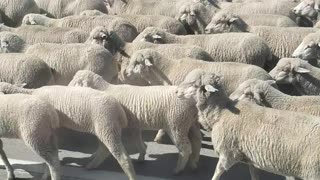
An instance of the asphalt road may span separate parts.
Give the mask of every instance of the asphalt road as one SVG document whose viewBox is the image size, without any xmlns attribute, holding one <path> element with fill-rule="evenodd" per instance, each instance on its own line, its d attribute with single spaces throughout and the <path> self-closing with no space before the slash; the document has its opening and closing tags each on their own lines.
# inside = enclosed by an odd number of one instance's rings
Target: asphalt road
<svg viewBox="0 0 320 180">
<path fill-rule="evenodd" d="M 179 176 L 174 176 L 172 172 L 176 164 L 177 158 L 177 150 L 174 145 L 166 144 L 157 144 L 152 142 L 153 134 L 147 133 L 144 136 L 148 145 L 146 161 L 143 163 L 136 162 L 137 154 L 132 155 L 134 166 L 138 176 L 149 177 L 143 179 L 154 179 L 152 178 L 167 180 L 167 179 L 178 180 L 211 180 L 218 159 L 214 157 L 214 152 L 211 147 L 210 142 L 204 141 L 199 164 L 199 168 L 195 171 L 192 172 L 187 170 Z M 87 173 L 80 167 L 88 161 L 87 157 L 93 152 L 97 144 L 94 137 L 83 136 L 83 135 L 78 134 L 61 133 L 60 143 L 63 149 L 61 149 L 59 154 L 61 159 L 67 158 L 70 161 L 75 162 L 68 166 L 71 166 L 81 168 L 80 170 Z M 9 158 L 31 161 L 42 162 L 42 159 L 29 150 L 23 143 L 22 141 L 13 139 L 4 139 L 4 148 Z M 250 178 L 247 166 L 239 163 L 222 176 L 221 180 L 249 180 Z M 115 172 L 122 173 L 122 171 L 115 160 L 112 157 L 105 160 L 105 162 L 96 170 L 107 173 L 105 179 L 120 179 L 113 176 L 108 176 L 108 172 Z M 263 172 L 261 174 L 261 180 L 283 180 L 286 178 Z M 17 177 L 24 180 L 32 178 L 32 176 L 27 173 L 23 173 L 20 171 L 15 171 Z M 0 179 L 6 179 L 6 171 L 2 169 L 0 171 Z M 83 152 L 78 152 L 80 150 Z"/>
</svg>

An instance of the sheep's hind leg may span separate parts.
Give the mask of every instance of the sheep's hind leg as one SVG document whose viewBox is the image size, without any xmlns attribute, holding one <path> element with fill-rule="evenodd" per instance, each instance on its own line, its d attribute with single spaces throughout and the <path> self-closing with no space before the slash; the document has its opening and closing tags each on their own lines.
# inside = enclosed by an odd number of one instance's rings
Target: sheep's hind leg
<svg viewBox="0 0 320 180">
<path fill-rule="evenodd" d="M 55 135 L 54 134 L 50 135 L 52 136 L 47 138 L 42 135 L 34 133 L 30 133 L 29 135 L 23 135 L 23 139 L 26 144 L 27 145 L 36 153 L 45 160 L 46 163 L 49 168 L 49 169 L 51 176 L 51 180 L 61 180 L 60 165 L 58 154 L 57 139 Z M 48 175 L 47 170 L 42 177 L 41 179 L 44 180 L 48 178 Z"/>
<path fill-rule="evenodd" d="M 174 131 L 170 131 L 170 136 L 172 140 L 178 149 L 179 151 L 179 155 L 177 165 L 174 171 L 174 172 L 176 175 L 181 173 L 185 168 L 188 162 L 190 156 L 192 152 L 192 149 L 190 141 L 188 137 L 188 132 L 179 132 L 175 131 L 175 134 L 171 133 Z"/>
<path fill-rule="evenodd" d="M 214 175 L 212 179 L 213 180 L 219 180 L 223 173 L 231 168 L 236 162 L 235 161 L 231 161 L 226 157 L 228 156 L 220 155 L 218 163 L 216 167 Z"/>
<path fill-rule="evenodd" d="M 250 174 L 251 178 L 251 180 L 260 180 L 259 175 L 259 170 L 252 165 L 248 165 L 249 167 Z"/>
<path fill-rule="evenodd" d="M 142 133 L 140 129 L 135 129 L 131 128 L 133 129 L 128 129 L 128 131 L 130 135 L 133 142 L 135 142 L 136 146 L 137 150 L 138 148 L 139 154 L 138 161 L 140 162 L 144 162 L 145 160 L 145 158 L 147 146 L 144 142 L 142 137 Z"/>
<path fill-rule="evenodd" d="M 122 142 L 121 135 L 121 128 L 117 128 L 113 127 L 113 129 L 111 129 L 107 126 L 103 126 L 98 129 L 96 134 L 100 141 L 104 143 L 105 145 L 109 150 L 109 151 L 118 162 L 121 167 L 130 180 L 134 180 L 136 179 L 136 175 L 133 166 L 132 162 Z"/>
<path fill-rule="evenodd" d="M 166 133 L 165 130 L 161 129 L 160 129 L 157 134 L 154 140 L 156 142 L 159 144 L 161 144 L 163 141 L 164 137 Z"/>
<path fill-rule="evenodd" d="M 192 149 L 192 153 L 189 159 L 189 160 L 188 164 L 191 169 L 196 169 L 199 161 L 200 156 L 200 152 L 202 143 L 202 137 L 200 129 L 200 125 L 197 123 L 195 123 L 190 129 L 189 133 L 189 137 L 191 142 Z"/>
<path fill-rule="evenodd" d="M 88 170 L 96 169 L 97 167 L 103 163 L 103 162 L 110 154 L 109 150 L 106 148 L 104 144 L 99 141 L 99 145 L 97 151 L 93 154 L 92 155 L 89 159 L 90 159 L 90 162 L 84 167 Z"/>
<path fill-rule="evenodd" d="M 3 162 L 5 166 L 7 173 L 7 179 L 9 180 L 13 180 L 15 179 L 14 170 L 9 161 L 8 160 L 8 159 L 3 149 L 3 143 L 1 139 L 0 140 L 0 155 Z"/>
</svg>

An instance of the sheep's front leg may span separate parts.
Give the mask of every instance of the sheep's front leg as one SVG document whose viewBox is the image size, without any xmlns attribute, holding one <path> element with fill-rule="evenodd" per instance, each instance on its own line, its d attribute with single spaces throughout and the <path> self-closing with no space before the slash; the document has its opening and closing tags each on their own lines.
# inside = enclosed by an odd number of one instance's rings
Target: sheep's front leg
<svg viewBox="0 0 320 180">
<path fill-rule="evenodd" d="M 202 143 L 202 137 L 200 129 L 200 125 L 197 123 L 195 123 L 190 129 L 189 133 L 189 137 L 191 142 L 192 148 L 192 153 L 189 159 L 189 164 L 188 164 L 191 169 L 196 169 L 199 161 L 200 156 L 200 152 Z"/>
<path fill-rule="evenodd" d="M 129 133 L 130 137 L 131 135 L 130 141 L 131 139 L 134 143 L 135 141 L 136 148 L 138 149 L 139 153 L 138 161 L 140 162 L 144 162 L 146 153 L 147 146 L 144 142 L 142 137 L 142 133 L 140 129 L 128 128 L 130 129 L 127 129 Z"/>
<path fill-rule="evenodd" d="M 7 179 L 10 180 L 14 180 L 15 178 L 14 174 L 14 170 L 10 163 L 9 162 L 7 157 L 3 149 L 3 143 L 1 139 L 0 140 L 0 155 L 3 162 L 7 171 Z"/>
<path fill-rule="evenodd" d="M 223 173 L 231 168 L 236 162 L 228 159 L 227 156 L 221 154 L 219 158 L 218 164 L 217 164 L 215 172 L 213 177 L 212 180 L 219 180 Z"/>
<path fill-rule="evenodd" d="M 166 130 L 160 129 L 157 134 L 154 140 L 156 142 L 159 144 L 161 144 L 162 143 L 166 132 L 164 131 Z"/>
<path fill-rule="evenodd" d="M 259 170 L 252 165 L 249 165 L 249 169 L 251 178 L 251 180 L 259 180 L 260 179 L 259 176 Z"/>
<path fill-rule="evenodd" d="M 110 154 L 109 150 L 106 148 L 104 144 L 99 141 L 99 145 L 97 150 L 90 158 L 90 162 L 84 167 L 88 170 L 96 169 L 97 167 L 103 163 L 103 162 Z"/>
</svg>

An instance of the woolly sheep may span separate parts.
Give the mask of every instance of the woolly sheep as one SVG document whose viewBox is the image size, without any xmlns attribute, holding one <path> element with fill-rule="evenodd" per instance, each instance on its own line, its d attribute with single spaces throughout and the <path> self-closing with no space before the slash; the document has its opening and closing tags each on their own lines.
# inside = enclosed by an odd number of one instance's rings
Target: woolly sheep
<svg viewBox="0 0 320 180">
<path fill-rule="evenodd" d="M 0 32 L 0 53 L 14 53 L 23 52 L 24 49 L 26 45 L 25 41 L 18 36 L 17 34 L 9 32 Z"/>
<path fill-rule="evenodd" d="M 121 140 L 121 135 L 122 129 L 127 127 L 128 123 L 124 110 L 118 102 L 113 98 L 101 92 L 89 88 L 79 87 L 52 86 L 48 86 L 36 89 L 25 89 L 6 83 L 0 83 L 0 92 L 4 92 L 6 94 L 15 94 L 19 93 L 24 94 L 30 94 L 41 99 L 45 100 L 53 106 L 57 110 L 60 121 L 60 126 L 66 128 L 82 132 L 86 132 L 95 135 L 99 139 L 118 162 L 130 180 L 135 180 L 135 172 L 131 160 L 124 147 Z"/>
<path fill-rule="evenodd" d="M 297 6 L 293 8 L 293 11 L 296 15 L 301 16 L 306 18 L 314 24 L 316 24 L 318 17 L 318 11 L 320 7 L 320 1 L 318 0 L 302 0 Z"/>
<path fill-rule="evenodd" d="M 53 0 L 55 1 L 49 0 L 35 0 L 40 9 L 51 16 L 55 18 L 62 18 L 68 16 L 75 15 L 79 15 L 82 11 L 87 10 L 98 10 L 102 12 L 107 14 L 108 12 L 107 8 L 105 5 L 104 0 Z"/>
<path fill-rule="evenodd" d="M 57 112 L 49 103 L 29 95 L 20 95 L 16 94 L 12 95 L 0 95 L 0 109 L 1 129 L 0 133 L 2 138 L 19 138 L 38 155 L 44 159 L 49 168 L 52 180 L 60 180 L 60 164 L 58 154 L 58 146 L 57 146 L 55 130 L 59 127 L 59 118 Z M 8 179 L 13 180 L 15 177 L 13 167 L 11 166 L 3 149 L 3 144 L 0 139 L 0 155 L 8 174 Z M 43 179 L 50 174 L 44 173 Z"/>
<path fill-rule="evenodd" d="M 308 113 L 308 114 L 316 116 L 320 116 L 320 96 L 291 96 L 283 93 L 277 89 L 273 87 L 276 81 L 264 81 L 256 79 L 251 79 L 242 83 L 229 97 L 233 100 L 253 100 L 259 104 L 268 107 L 283 110 L 287 110 L 291 111 Z"/>
<path fill-rule="evenodd" d="M 236 33 L 211 35 L 195 35 L 179 36 L 168 33 L 163 30 L 156 28 L 151 27 L 145 29 L 133 42 L 141 41 L 156 42 L 165 44 L 180 43 L 178 44 L 196 45 L 206 50 L 216 62 L 239 62 L 243 63 L 256 65 L 262 67 L 269 61 L 271 61 L 272 55 L 268 46 L 265 41 L 258 37 L 254 35 L 248 33 L 244 33 L 240 34 Z"/>
<path fill-rule="evenodd" d="M 49 65 L 54 71 L 54 77 L 56 85 L 67 85 L 72 79 L 75 73 L 79 70 L 90 70 L 98 74 L 103 76 L 106 80 L 110 82 L 114 79 L 117 79 L 117 74 L 118 72 L 117 65 L 109 51 L 99 45 L 93 44 L 92 45 L 86 44 L 60 44 L 40 43 L 31 46 L 26 50 L 25 54 L 32 55 L 39 57 Z"/>
<path fill-rule="evenodd" d="M 248 25 L 238 16 L 229 13 L 225 13 L 220 16 L 219 20 L 215 19 L 207 26 L 206 31 L 208 33 L 214 33 L 237 32 L 249 32 L 253 33 L 266 41 L 270 48 L 274 56 L 273 59 L 273 63 L 272 68 L 278 60 L 285 57 L 290 57 L 294 51 L 299 45 L 302 41 L 304 37 L 311 33 L 317 32 L 319 29 L 314 28 L 292 27 L 286 27 L 288 28 L 280 27 L 256 26 L 252 27 Z"/>
<path fill-rule="evenodd" d="M 0 54 L 0 82 L 6 82 L 16 84 L 26 84 L 25 88 L 36 88 L 47 85 L 50 85 L 54 83 L 54 75 L 50 67 L 41 59 L 33 55 L 29 55 L 20 53 L 13 53 L 11 54 Z"/>
<path fill-rule="evenodd" d="M 127 43 L 122 40 L 115 32 L 109 31 L 102 32 L 108 36 L 101 41 L 94 40 L 96 44 L 101 44 L 114 54 L 115 59 L 119 62 L 128 62 L 132 54 L 137 50 L 149 48 L 155 49 L 166 57 L 178 59 L 186 57 L 208 61 L 213 61 L 212 57 L 204 50 L 197 46 L 190 45 L 172 44 L 155 44 L 147 42 L 143 42 Z"/>
<path fill-rule="evenodd" d="M 51 27 L 37 26 L 39 25 L 29 26 L 23 26 L 16 28 L 11 28 L 6 26 L 2 24 L 0 24 L 0 32 L 5 31 L 9 31 L 15 33 L 21 37 L 23 39 L 24 39 L 27 44 L 32 44 L 44 42 L 53 43 L 82 43 L 86 41 L 89 33 L 87 33 L 79 29 L 69 28 Z"/>
<path fill-rule="evenodd" d="M 299 58 L 307 61 L 311 64 L 319 67 L 318 61 L 319 57 L 319 53 L 320 37 L 320 32 L 315 32 L 317 33 L 312 33 L 306 36 L 301 43 L 292 54 L 292 57 Z"/>
<path fill-rule="evenodd" d="M 2 17 L 3 22 L 8 26 L 15 27 L 20 25 L 23 18 L 26 14 L 33 13 L 40 13 L 40 10 L 34 0 L 1 0 L 0 3 L 0 11 L 3 16 Z"/>
<path fill-rule="evenodd" d="M 273 79 L 275 79 L 277 83 L 282 84 L 292 84 L 298 92 L 302 95 L 319 95 L 320 93 L 319 83 L 320 75 L 320 69 L 312 66 L 307 62 L 303 60 L 296 58 L 285 58 L 280 60 L 275 68 L 269 73 Z"/>
<path fill-rule="evenodd" d="M 306 114 L 268 108 L 262 107 L 251 102 L 243 101 L 233 101 L 227 97 L 223 90 L 219 88 L 219 77 L 217 77 L 215 83 L 208 83 L 208 85 L 202 87 L 195 93 L 196 103 L 199 113 L 199 121 L 204 127 L 212 132 L 212 143 L 216 151 L 219 155 L 219 160 L 212 180 L 219 180 L 222 174 L 238 162 L 244 162 L 249 164 L 250 169 L 251 179 L 259 179 L 256 168 L 262 169 L 276 174 L 305 179 L 315 180 L 320 178 L 319 169 L 320 160 L 318 155 L 320 146 L 318 140 L 320 133 L 320 118 Z M 179 97 L 190 98 L 190 94 L 178 93 Z M 183 87 L 184 83 L 179 86 Z"/>
<path fill-rule="evenodd" d="M 43 15 L 35 14 L 27 14 L 23 20 L 23 24 L 28 25 L 42 25 L 48 27 L 57 27 L 74 28 L 78 28 L 85 31 L 85 32 L 89 33 L 97 26 L 106 26 L 110 30 L 117 32 L 120 37 L 127 42 L 131 42 L 138 34 L 137 30 L 131 23 L 124 19 L 119 17 L 107 15 L 105 16 L 71 16 L 60 19 L 55 19 L 49 18 Z"/>
<path fill-rule="evenodd" d="M 193 59 L 187 58 L 176 60 L 166 58 L 156 51 L 151 49 L 143 49 L 135 52 L 130 59 L 130 63 L 123 63 L 121 67 L 121 71 L 119 75 L 121 80 L 129 84 L 135 85 L 142 80 L 150 85 L 177 85 L 182 82 L 185 76 L 195 68 L 200 68 L 204 70 L 209 72 L 213 72 L 223 76 L 224 80 L 224 84 L 222 86 L 225 91 L 230 94 L 237 88 L 239 84 L 248 79 L 256 78 L 263 80 L 268 80 L 272 79 L 266 71 L 261 68 L 256 66 L 239 63 L 227 62 L 214 62 L 196 61 Z"/>
<path fill-rule="evenodd" d="M 175 95 L 177 88 L 176 86 L 151 86 L 147 87 L 126 85 L 113 85 L 103 80 L 103 78 L 89 71 L 79 71 L 69 85 L 70 86 L 80 86 L 89 87 L 103 91 L 107 94 L 117 99 L 121 104 L 125 110 L 127 115 L 129 124 L 128 128 L 138 130 L 141 141 L 142 141 L 140 129 L 159 129 L 163 128 L 170 136 L 172 140 L 179 150 L 179 158 L 175 173 L 181 173 L 189 160 L 189 166 L 193 169 L 197 167 L 197 163 L 199 160 L 201 145 L 201 139 L 200 128 L 197 122 L 197 111 L 194 105 L 188 106 L 194 102 L 179 100 Z M 195 78 L 190 82 L 189 86 L 184 89 L 186 91 L 192 89 L 196 86 L 202 85 L 203 79 L 211 77 L 204 76 Z M 144 155 L 146 154 L 146 150 L 142 148 L 139 159 L 144 159 Z M 96 157 L 100 164 L 104 159 L 101 157 Z M 141 146 L 143 148 L 143 142 L 140 142 Z"/>
</svg>

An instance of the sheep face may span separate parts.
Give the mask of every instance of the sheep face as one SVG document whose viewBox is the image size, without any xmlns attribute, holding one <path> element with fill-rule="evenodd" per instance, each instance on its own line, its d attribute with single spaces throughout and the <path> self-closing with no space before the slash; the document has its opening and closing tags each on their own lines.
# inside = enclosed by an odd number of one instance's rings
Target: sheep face
<svg viewBox="0 0 320 180">
<path fill-rule="evenodd" d="M 179 15 L 178 19 L 180 22 L 186 26 L 187 26 L 196 34 L 203 34 L 205 29 L 206 23 L 204 22 L 204 18 L 206 15 L 206 8 L 203 4 L 199 3 L 188 3 L 190 4 L 185 4 L 179 8 Z"/>
<path fill-rule="evenodd" d="M 240 100 L 238 101 L 244 100 L 253 102 L 259 105 L 268 106 L 266 103 L 264 98 L 267 92 L 268 88 L 270 88 L 270 86 L 276 86 L 275 83 L 277 83 L 273 80 L 270 80 L 264 81 L 256 79 L 252 79 L 248 80 L 239 85 L 239 87 L 230 95 L 230 99 L 233 100 Z"/>
<path fill-rule="evenodd" d="M 136 39 L 141 41 L 144 42 L 149 42 L 157 44 L 164 44 L 165 42 L 166 33 L 165 30 L 161 30 L 156 28 L 148 27 L 150 28 L 146 28 L 142 33 L 140 33 Z"/>
<path fill-rule="evenodd" d="M 310 73 L 310 71 L 311 65 L 307 62 L 303 60 L 296 58 L 284 58 L 279 61 L 277 65 L 273 70 L 269 72 L 270 76 L 278 83 L 291 84 L 295 83 L 297 80 L 297 75 L 302 74 Z"/>
<path fill-rule="evenodd" d="M 29 14 L 25 15 L 22 21 L 22 25 L 44 25 L 44 19 L 48 18 L 45 16 L 47 15 L 33 14 Z"/>
<path fill-rule="evenodd" d="M 319 8 L 320 2 L 315 2 L 315 0 L 304 0 L 293 9 L 293 11 L 295 14 L 299 16 L 303 16 L 308 17 L 312 19 L 316 19 L 317 17 L 318 12 Z"/>
<path fill-rule="evenodd" d="M 247 26 L 245 22 L 237 16 L 230 14 L 224 13 L 226 14 L 220 14 L 220 13 L 215 16 L 214 16 L 212 20 L 207 26 L 205 29 L 205 33 L 208 34 L 222 33 L 233 32 L 241 32 L 245 31 L 245 26 Z"/>
<path fill-rule="evenodd" d="M 196 99 L 197 92 L 203 85 L 203 89 L 204 87 L 206 91 L 213 93 L 218 91 L 219 84 L 221 78 L 215 74 L 214 73 L 210 73 L 204 72 L 205 71 L 198 69 L 196 69 L 187 74 L 183 82 L 178 86 L 176 93 L 179 98 L 189 99 L 192 98 Z"/>
<path fill-rule="evenodd" d="M 303 41 L 297 48 L 297 49 L 293 52 L 292 57 L 299 58 L 305 60 L 310 60 L 319 59 L 320 55 L 320 44 L 314 41 Z"/>
<path fill-rule="evenodd" d="M 99 26 L 92 30 L 88 39 L 88 42 L 89 40 L 91 44 L 96 44 L 100 45 L 104 47 L 110 51 L 110 36 L 108 31 L 106 27 Z"/>
<path fill-rule="evenodd" d="M 0 53 L 16 53 L 21 52 L 25 45 L 25 42 L 17 35 L 13 33 L 9 32 L 0 32 Z"/>
</svg>

